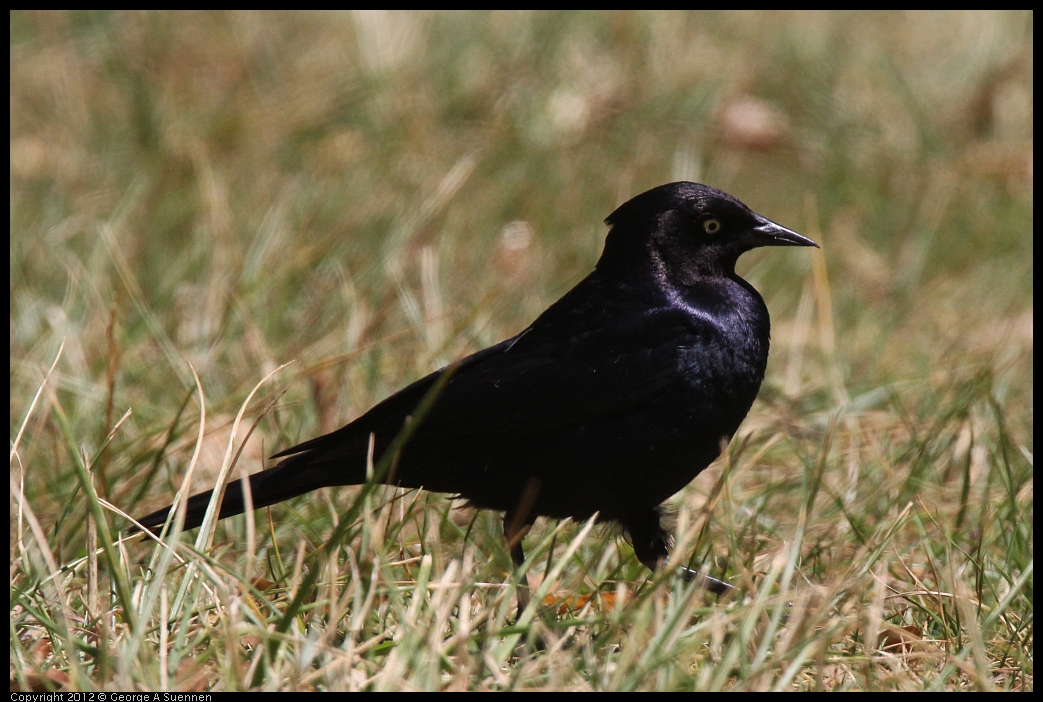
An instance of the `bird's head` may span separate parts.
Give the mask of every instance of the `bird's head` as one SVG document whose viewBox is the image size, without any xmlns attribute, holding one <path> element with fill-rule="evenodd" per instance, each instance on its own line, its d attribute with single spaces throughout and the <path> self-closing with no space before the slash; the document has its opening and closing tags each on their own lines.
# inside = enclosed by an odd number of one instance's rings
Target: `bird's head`
<svg viewBox="0 0 1043 702">
<path fill-rule="evenodd" d="M 615 267 L 635 268 L 646 262 L 659 268 L 677 283 L 688 284 L 701 277 L 733 274 L 736 260 L 744 252 L 763 246 L 818 246 L 815 242 L 763 217 L 729 194 L 705 185 L 688 182 L 677 182 L 656 187 L 633 198 L 616 209 L 605 221 L 611 228 L 598 268 Z"/>
</svg>

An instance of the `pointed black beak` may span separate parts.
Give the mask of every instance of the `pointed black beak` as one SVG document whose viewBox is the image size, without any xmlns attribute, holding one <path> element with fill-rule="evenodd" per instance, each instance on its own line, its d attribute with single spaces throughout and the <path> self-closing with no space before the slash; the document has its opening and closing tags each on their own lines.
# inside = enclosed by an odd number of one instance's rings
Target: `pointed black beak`
<svg viewBox="0 0 1043 702">
<path fill-rule="evenodd" d="M 758 224 L 748 231 L 756 246 L 811 246 L 819 248 L 817 244 L 812 240 L 767 219 L 755 214 Z"/>
</svg>

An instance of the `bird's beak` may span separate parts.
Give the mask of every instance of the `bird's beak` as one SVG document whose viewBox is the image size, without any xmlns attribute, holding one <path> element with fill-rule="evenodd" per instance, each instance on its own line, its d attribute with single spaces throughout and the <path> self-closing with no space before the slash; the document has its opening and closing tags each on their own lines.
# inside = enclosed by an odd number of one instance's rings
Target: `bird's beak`
<svg viewBox="0 0 1043 702">
<path fill-rule="evenodd" d="M 767 219 L 761 216 L 757 215 L 758 224 L 750 230 L 757 246 L 811 246 L 819 248 L 817 244 L 812 240 Z"/>
</svg>

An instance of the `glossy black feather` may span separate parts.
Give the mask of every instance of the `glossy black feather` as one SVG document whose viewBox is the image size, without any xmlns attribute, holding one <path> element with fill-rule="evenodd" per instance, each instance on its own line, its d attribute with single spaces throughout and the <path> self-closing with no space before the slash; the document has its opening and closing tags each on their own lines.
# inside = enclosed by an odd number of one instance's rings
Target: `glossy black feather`
<svg viewBox="0 0 1043 702">
<path fill-rule="evenodd" d="M 611 226 L 603 254 L 594 271 L 517 336 L 458 361 L 432 409 L 399 456 L 393 479 L 399 485 L 461 495 L 480 507 L 515 513 L 526 524 L 537 516 L 586 518 L 595 512 L 627 528 L 640 559 L 652 568 L 666 555 L 666 535 L 659 525 L 658 506 L 710 464 L 747 414 L 759 390 L 769 353 L 769 315 L 761 296 L 733 271 L 737 256 L 755 247 L 778 245 L 815 246 L 813 242 L 760 217 L 727 193 L 699 184 L 675 183 L 655 188 L 625 203 L 605 221 Z M 370 435 L 375 435 L 377 457 L 382 454 L 442 371 L 414 382 L 342 429 L 282 451 L 279 465 L 250 478 L 255 506 L 265 506 L 321 487 L 363 483 Z M 191 498 L 185 528 L 199 526 L 210 495 L 206 493 Z M 220 516 L 243 512 L 240 485 L 229 484 Z M 146 527 L 158 527 L 167 518 L 167 508 L 140 520 Z"/>
</svg>

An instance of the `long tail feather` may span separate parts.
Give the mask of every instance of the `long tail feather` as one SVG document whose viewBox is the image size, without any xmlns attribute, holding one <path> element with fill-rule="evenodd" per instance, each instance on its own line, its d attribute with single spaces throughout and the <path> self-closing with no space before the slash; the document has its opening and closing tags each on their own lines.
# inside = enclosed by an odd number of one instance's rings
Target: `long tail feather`
<svg viewBox="0 0 1043 702">
<path fill-rule="evenodd" d="M 283 461 L 273 468 L 250 476 L 249 480 L 254 509 L 269 506 L 336 483 L 330 480 L 329 466 L 307 465 L 311 458 L 305 453 Z M 242 487 L 242 479 L 227 484 L 218 519 L 222 519 L 243 513 L 246 508 Z M 188 530 L 201 525 L 213 493 L 213 490 L 189 497 L 184 529 Z M 139 519 L 142 526 L 151 529 L 158 529 L 166 522 L 172 504 Z"/>
</svg>

